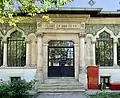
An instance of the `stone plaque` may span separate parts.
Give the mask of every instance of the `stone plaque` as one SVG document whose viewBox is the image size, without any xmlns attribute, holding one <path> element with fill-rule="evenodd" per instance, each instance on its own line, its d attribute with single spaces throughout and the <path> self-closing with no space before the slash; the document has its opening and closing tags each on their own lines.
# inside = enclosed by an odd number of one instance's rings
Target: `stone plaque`
<svg viewBox="0 0 120 98">
<path fill-rule="evenodd" d="M 38 22 L 38 27 L 42 28 L 43 29 L 84 29 L 85 28 L 85 24 L 82 23 L 82 24 L 77 23 L 73 24 L 69 23 L 71 24 L 65 23 L 41 23 L 43 24 L 39 23 Z"/>
</svg>

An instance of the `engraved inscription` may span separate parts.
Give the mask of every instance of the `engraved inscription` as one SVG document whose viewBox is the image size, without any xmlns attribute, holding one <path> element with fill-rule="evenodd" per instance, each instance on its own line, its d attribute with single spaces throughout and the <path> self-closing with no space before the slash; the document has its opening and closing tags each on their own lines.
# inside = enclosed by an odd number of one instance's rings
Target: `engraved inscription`
<svg viewBox="0 0 120 98">
<path fill-rule="evenodd" d="M 42 23 L 41 26 L 42 29 L 84 29 L 84 26 L 81 24 L 73 24 L 59 23 L 54 24 L 52 23 L 50 24 Z"/>
</svg>

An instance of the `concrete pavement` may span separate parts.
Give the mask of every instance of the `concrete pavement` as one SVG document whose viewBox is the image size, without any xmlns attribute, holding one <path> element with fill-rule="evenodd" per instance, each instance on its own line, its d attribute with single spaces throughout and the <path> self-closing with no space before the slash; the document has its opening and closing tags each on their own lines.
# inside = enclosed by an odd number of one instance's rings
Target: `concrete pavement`
<svg viewBox="0 0 120 98">
<path fill-rule="evenodd" d="M 72 93 L 67 93 L 69 94 L 63 93 L 65 94 L 61 93 L 63 94 L 41 94 L 35 97 L 36 98 L 90 98 L 90 97 L 84 94 L 81 94 L 75 93 L 76 94 Z"/>
</svg>

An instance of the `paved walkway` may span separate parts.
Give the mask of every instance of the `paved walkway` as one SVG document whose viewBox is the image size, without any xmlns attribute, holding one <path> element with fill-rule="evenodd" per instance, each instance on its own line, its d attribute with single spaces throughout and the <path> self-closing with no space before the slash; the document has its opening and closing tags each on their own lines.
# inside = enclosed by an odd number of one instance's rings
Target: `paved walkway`
<svg viewBox="0 0 120 98">
<path fill-rule="evenodd" d="M 86 96 L 87 95 L 81 94 L 41 94 L 36 97 L 37 98 L 91 98 Z"/>
<path fill-rule="evenodd" d="M 90 96 L 87 96 L 90 95 L 92 95 L 98 93 L 96 92 L 100 93 L 104 91 L 98 90 L 88 90 L 84 92 L 86 92 L 86 94 L 87 94 L 89 95 L 83 95 L 85 94 L 79 93 L 54 93 L 44 94 L 44 93 L 37 95 L 39 96 L 35 96 L 32 98 L 90 98 Z M 120 92 L 120 90 L 106 90 L 106 92 Z"/>
<path fill-rule="evenodd" d="M 98 90 L 88 90 L 85 92 L 89 95 L 96 94 L 98 91 L 98 93 L 102 93 L 104 91 Z M 106 90 L 106 92 L 120 92 L 120 90 Z"/>
</svg>

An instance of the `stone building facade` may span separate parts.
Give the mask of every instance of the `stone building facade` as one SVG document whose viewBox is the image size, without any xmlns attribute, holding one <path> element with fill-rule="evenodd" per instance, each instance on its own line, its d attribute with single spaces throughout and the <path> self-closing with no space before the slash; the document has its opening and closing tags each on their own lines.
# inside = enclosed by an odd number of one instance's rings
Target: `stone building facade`
<svg viewBox="0 0 120 98">
<path fill-rule="evenodd" d="M 36 82 L 36 88 L 46 90 L 51 90 L 50 87 L 55 86 L 54 90 L 60 88 L 59 90 L 70 90 L 76 90 L 76 88 L 79 87 L 77 90 L 83 90 L 88 89 L 88 81 L 87 66 L 98 66 L 99 71 L 98 82 L 99 85 L 102 82 L 108 81 L 110 83 L 120 83 L 120 78 L 118 74 L 120 73 L 119 62 L 119 47 L 120 39 L 119 41 L 120 35 L 120 18 L 118 17 L 120 14 L 119 12 L 113 13 L 104 13 L 99 9 L 89 9 L 83 10 L 85 9 L 71 10 L 72 9 L 67 10 L 51 10 L 46 14 L 49 14 L 53 22 L 54 23 L 50 23 L 45 21 L 41 18 L 41 15 L 37 15 L 37 16 L 24 21 L 20 23 L 15 27 L 11 27 L 6 24 L 0 24 L 1 50 L 1 61 L 0 74 L 1 72 L 0 78 L 2 82 L 2 80 L 7 81 L 13 78 L 19 77 L 28 81 L 35 80 Z M 10 44 L 11 40 L 7 39 L 12 37 L 12 33 L 16 32 L 20 32 L 22 37 L 24 38 L 25 46 L 25 61 L 22 66 L 17 66 L 18 62 L 15 62 L 10 61 L 16 58 L 9 59 L 13 56 L 7 51 L 17 51 L 18 48 L 13 48 L 15 47 L 9 49 L 8 47 L 12 47 L 13 44 Z M 54 64 L 50 66 L 50 49 L 55 49 L 61 48 L 65 50 L 71 48 L 73 49 L 71 53 L 73 53 L 71 58 L 64 58 L 66 60 L 61 63 L 63 65 L 55 65 L 57 69 L 51 68 Z M 72 46 L 58 47 L 55 46 L 51 47 L 49 43 L 51 41 L 71 41 L 73 42 Z M 67 59 L 73 61 L 72 66 L 67 63 L 69 67 L 64 67 Z M 15 56 L 19 59 L 18 52 L 14 52 Z M 54 73 L 52 72 L 59 69 L 63 71 Z M 62 58 L 57 57 L 59 58 L 58 62 L 60 62 Z M 50 86 L 49 89 L 44 85 Z M 52 73 L 53 77 L 48 74 Z M 13 40 L 14 41 L 19 41 L 18 39 Z M 103 50 L 108 49 L 107 52 Z M 54 74 L 58 74 L 58 77 Z M 100 59 L 103 57 L 105 59 Z M 13 64 L 14 66 L 9 65 Z M 15 46 L 17 47 L 17 43 Z M 22 62 L 22 58 L 21 60 L 20 62 Z M 70 73 L 69 75 L 66 73 Z M 103 49 L 102 44 L 104 47 Z M 20 54 L 20 48 L 19 51 Z"/>
</svg>

